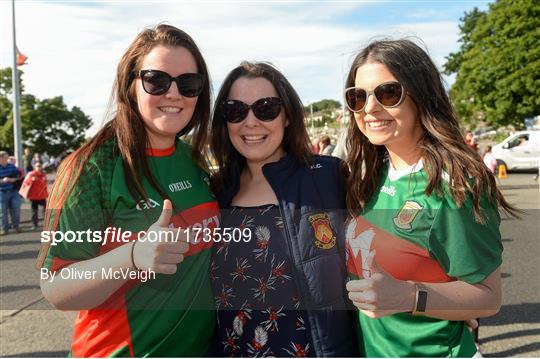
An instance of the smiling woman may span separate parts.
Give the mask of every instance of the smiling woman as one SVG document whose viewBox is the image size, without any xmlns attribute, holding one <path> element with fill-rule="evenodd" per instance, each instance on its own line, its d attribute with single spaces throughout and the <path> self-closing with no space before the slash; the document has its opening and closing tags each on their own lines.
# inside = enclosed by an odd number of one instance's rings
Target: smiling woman
<svg viewBox="0 0 540 359">
<path fill-rule="evenodd" d="M 184 231 L 175 231 L 177 242 L 154 240 L 150 238 L 170 238 L 171 228 L 186 228 L 203 223 L 212 230 L 217 225 L 218 207 L 208 188 L 203 156 L 210 111 L 210 85 L 206 65 L 197 46 L 188 34 L 172 26 L 161 25 L 140 33 L 125 52 L 118 66 L 113 96 L 116 101 L 115 117 L 86 144 L 66 159 L 61 165 L 49 200 L 45 224 L 46 230 L 65 233 L 98 232 L 100 241 L 60 242 L 53 246 L 43 244 L 38 265 L 53 279 L 55 272 L 68 273 L 53 280 L 41 279 L 41 287 L 45 298 L 59 310 L 79 310 L 70 353 L 76 357 L 105 356 L 158 357 L 203 356 L 213 340 L 215 320 L 210 282 L 208 274 L 211 242 L 188 243 Z M 107 235 L 112 232 L 133 233 L 124 241 L 114 241 Z M 179 137 L 191 131 L 193 141 L 191 147 Z M 95 276 L 79 276 L 75 273 L 95 273 Z"/>
<path fill-rule="evenodd" d="M 347 231 L 348 267 L 352 280 L 347 283 L 350 298 L 358 309 L 359 336 L 365 357 L 472 357 L 477 351 L 465 320 L 497 314 L 501 301 L 500 267 L 502 260 L 502 247 L 499 229 L 500 218 L 498 208 L 516 215 L 516 210 L 508 204 L 496 186 L 494 178 L 476 152 L 467 147 L 462 138 L 458 123 L 436 67 L 426 53 L 412 41 L 404 40 L 374 41 L 357 55 L 349 72 L 345 97 L 353 121 L 349 124 L 347 161 L 351 171 L 348 177 L 347 205 L 352 218 Z"/>
<path fill-rule="evenodd" d="M 222 227 L 227 228 L 253 229 L 255 240 L 245 243 L 220 243 L 215 247 L 212 266 L 213 286 L 218 318 L 219 355 L 241 357 L 275 356 L 279 357 L 312 356 L 357 356 L 350 306 L 345 293 L 346 276 L 343 227 L 345 196 L 341 163 L 337 158 L 311 155 L 309 141 L 304 123 L 303 107 L 296 92 L 286 78 L 270 64 L 244 62 L 228 75 L 217 97 L 212 123 L 212 150 L 219 165 L 219 171 L 213 178 L 213 187 L 222 209 Z"/>
</svg>

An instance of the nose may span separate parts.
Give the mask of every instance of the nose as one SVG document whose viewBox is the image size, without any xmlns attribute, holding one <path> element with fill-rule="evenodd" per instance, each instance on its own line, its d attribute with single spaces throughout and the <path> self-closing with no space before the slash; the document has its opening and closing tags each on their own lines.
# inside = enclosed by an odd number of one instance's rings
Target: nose
<svg viewBox="0 0 540 359">
<path fill-rule="evenodd" d="M 372 113 L 377 111 L 380 110 L 380 106 L 378 102 L 376 101 L 375 96 L 373 93 L 368 93 L 366 101 L 366 104 L 364 109 L 365 113 Z"/>
<path fill-rule="evenodd" d="M 178 85 L 175 80 L 171 83 L 171 85 L 165 95 L 168 99 L 178 99 L 182 98 L 182 96 L 178 88 Z"/>
<path fill-rule="evenodd" d="M 254 114 L 252 109 L 250 108 L 248 111 L 248 112 L 247 116 L 243 122 L 245 126 L 252 127 L 259 125 L 259 121 Z"/>
</svg>

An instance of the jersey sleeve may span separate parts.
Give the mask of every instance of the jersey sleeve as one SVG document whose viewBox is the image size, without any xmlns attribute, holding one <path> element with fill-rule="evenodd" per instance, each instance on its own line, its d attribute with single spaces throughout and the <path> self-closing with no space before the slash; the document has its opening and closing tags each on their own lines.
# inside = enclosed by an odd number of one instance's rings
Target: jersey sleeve
<svg viewBox="0 0 540 359">
<path fill-rule="evenodd" d="M 481 206 L 486 219 L 484 225 L 475 221 L 471 198 L 467 199 L 460 209 L 447 194 L 434 219 L 428 241 L 431 255 L 437 260 L 448 275 L 471 284 L 478 283 L 482 281 L 501 265 L 503 248 L 499 229 L 500 217 L 497 208 L 489 204 L 485 199 L 481 201 Z"/>
<path fill-rule="evenodd" d="M 101 242 L 96 233 L 102 236 L 108 222 L 108 211 L 105 202 L 102 173 L 96 162 L 88 162 L 84 167 L 80 177 L 74 187 L 66 202 L 61 209 L 58 225 L 52 228 L 49 234 L 49 239 L 64 237 L 55 244 L 50 241 L 46 245 L 46 255 L 42 267 L 54 271 L 75 262 L 96 257 L 99 253 Z"/>
</svg>

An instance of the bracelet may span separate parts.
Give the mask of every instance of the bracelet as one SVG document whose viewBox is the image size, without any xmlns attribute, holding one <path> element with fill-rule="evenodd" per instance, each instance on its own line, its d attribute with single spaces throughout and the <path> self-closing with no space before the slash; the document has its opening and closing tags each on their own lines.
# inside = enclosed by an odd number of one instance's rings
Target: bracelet
<svg viewBox="0 0 540 359">
<path fill-rule="evenodd" d="M 140 270 L 135 263 L 134 256 L 134 251 L 135 245 L 137 241 L 138 240 L 136 240 L 132 242 L 131 251 L 130 257 L 131 259 L 132 266 L 134 270 L 138 271 Z"/>
</svg>

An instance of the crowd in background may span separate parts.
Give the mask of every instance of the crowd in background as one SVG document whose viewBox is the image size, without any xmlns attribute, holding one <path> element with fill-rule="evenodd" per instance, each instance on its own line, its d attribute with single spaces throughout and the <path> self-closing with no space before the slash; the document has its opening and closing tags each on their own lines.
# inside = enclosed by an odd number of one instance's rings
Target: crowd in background
<svg viewBox="0 0 540 359">
<path fill-rule="evenodd" d="M 32 230 L 37 230 L 39 223 L 39 206 L 43 207 L 43 211 L 45 210 L 46 202 L 48 195 L 48 184 L 46 171 L 55 171 L 59 161 L 55 158 L 46 154 L 42 155 L 38 153 L 33 154 L 29 148 L 26 148 L 24 152 L 22 167 L 17 163 L 16 158 L 5 151 L 0 151 L 0 209 L 2 226 L 0 231 L 0 235 L 7 235 L 11 230 L 17 233 L 21 232 L 21 206 L 24 200 L 28 200 L 31 204 L 32 212 Z"/>
</svg>

